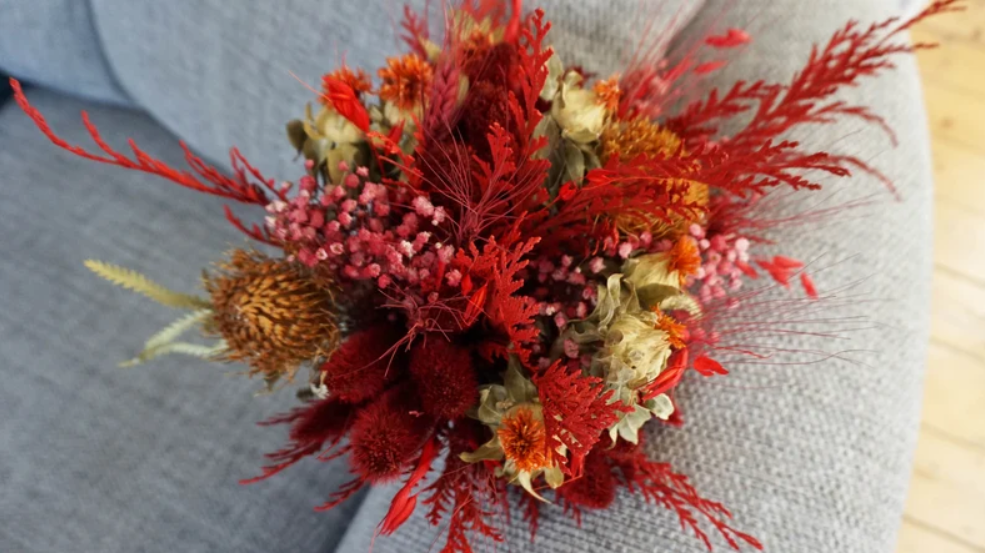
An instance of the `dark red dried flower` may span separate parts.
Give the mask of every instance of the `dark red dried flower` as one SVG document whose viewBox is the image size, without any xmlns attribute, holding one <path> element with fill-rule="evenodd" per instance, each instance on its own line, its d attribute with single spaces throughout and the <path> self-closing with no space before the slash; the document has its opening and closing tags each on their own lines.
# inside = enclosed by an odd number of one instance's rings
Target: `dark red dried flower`
<svg viewBox="0 0 985 553">
<path fill-rule="evenodd" d="M 396 351 L 390 352 L 401 335 L 393 325 L 381 323 L 350 335 L 321 367 L 325 385 L 333 396 L 350 403 L 358 403 L 380 395 L 386 387 L 404 372 L 405 361 Z"/>
<path fill-rule="evenodd" d="M 511 124 L 512 116 L 509 103 L 509 92 L 505 86 L 484 81 L 476 84 L 470 89 L 465 108 L 462 113 L 461 129 L 469 144 L 475 148 L 479 157 L 487 161 L 490 159 L 490 145 L 487 137 L 494 123 L 508 130 L 515 126 Z"/>
<path fill-rule="evenodd" d="M 604 453 L 598 449 L 593 449 L 592 453 L 587 456 L 582 477 L 568 482 L 556 491 L 559 496 L 575 506 L 593 509 L 605 509 L 615 500 L 616 482 L 612 469 L 607 462 Z"/>
<path fill-rule="evenodd" d="M 498 83 L 509 82 L 519 61 L 519 56 L 515 45 L 503 42 L 487 48 L 475 48 L 470 57 L 465 61 L 464 69 L 471 83 L 489 82 Z M 473 46 L 485 46 L 476 41 L 471 41 Z"/>
<path fill-rule="evenodd" d="M 409 462 L 419 455 L 421 448 L 433 430 L 433 420 L 420 412 L 420 405 L 414 400 L 411 388 L 405 387 L 392 389 L 359 411 L 350 433 L 350 462 L 353 469 L 362 479 L 374 484 L 391 481 L 399 477 L 408 466 Z"/>
<path fill-rule="evenodd" d="M 426 340 L 418 343 L 410 355 L 410 373 L 422 403 L 423 411 L 437 418 L 452 420 L 462 417 L 478 400 L 478 380 L 469 349 L 452 343 L 442 336 L 433 334 L 427 336 Z"/>
</svg>

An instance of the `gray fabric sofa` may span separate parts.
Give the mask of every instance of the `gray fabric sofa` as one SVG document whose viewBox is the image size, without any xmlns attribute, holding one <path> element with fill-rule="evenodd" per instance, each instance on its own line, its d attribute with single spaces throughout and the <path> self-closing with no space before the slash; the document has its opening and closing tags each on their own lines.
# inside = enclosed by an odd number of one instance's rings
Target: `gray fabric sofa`
<svg viewBox="0 0 985 553">
<path fill-rule="evenodd" d="M 272 480 L 243 488 L 236 480 L 257 474 L 262 454 L 281 445 L 283 431 L 251 424 L 294 405 L 290 392 L 254 398 L 259 382 L 224 376 L 220 367 L 171 358 L 128 372 L 114 366 L 172 316 L 159 307 L 99 282 L 81 266 L 88 257 L 133 267 L 176 289 L 193 290 L 200 269 L 243 240 L 221 217 L 221 202 L 145 176 L 78 160 L 50 145 L 12 101 L 0 105 L 0 504 L 0 552 L 364 552 L 393 490 L 374 490 L 327 514 L 311 510 L 348 477 L 344 463 L 307 462 Z M 733 508 L 737 526 L 760 538 L 770 552 L 893 552 L 915 444 L 928 324 L 931 228 L 930 158 L 918 77 L 913 60 L 901 59 L 898 71 L 845 94 L 878 107 L 901 136 L 894 150 L 883 135 L 852 121 L 798 137 L 818 147 L 853 152 L 893 177 L 904 199 L 896 203 L 873 179 L 861 176 L 835 184 L 819 198 L 832 203 L 871 195 L 875 201 L 830 225 L 791 228 L 785 252 L 837 268 L 815 272 L 819 284 L 870 300 L 833 305 L 825 317 L 869 316 L 841 342 L 801 335 L 781 339 L 775 364 L 736 367 L 728 380 L 686 383 L 682 402 L 689 423 L 682 429 L 655 429 L 654 456 L 674 462 L 705 494 Z M 397 47 L 389 14 L 399 14 L 399 1 L 227 0 L 0 0 L 0 70 L 33 85 L 27 93 L 57 131 L 72 143 L 88 143 L 77 113 L 86 109 L 110 143 L 123 147 L 127 136 L 167 162 L 180 164 L 179 139 L 220 165 L 229 146 L 236 145 L 268 175 L 294 178 L 298 172 L 281 130 L 310 97 L 289 71 L 313 83 L 346 52 L 349 64 L 375 67 Z M 743 77 L 788 78 L 818 42 L 851 17 L 870 22 L 901 11 L 898 0 L 547 0 L 560 46 L 591 70 L 610 72 L 644 10 L 681 43 L 710 26 L 747 28 L 756 39 L 709 87 Z M 545 509 L 538 541 L 531 545 L 523 524 L 510 524 L 502 551 L 593 552 L 695 552 L 704 550 L 669 513 L 624 496 L 612 511 L 586 516 L 580 531 L 556 509 Z M 393 537 L 376 539 L 374 552 L 432 551 L 436 532 L 418 516 Z M 818 350 L 848 352 L 820 363 Z"/>
</svg>

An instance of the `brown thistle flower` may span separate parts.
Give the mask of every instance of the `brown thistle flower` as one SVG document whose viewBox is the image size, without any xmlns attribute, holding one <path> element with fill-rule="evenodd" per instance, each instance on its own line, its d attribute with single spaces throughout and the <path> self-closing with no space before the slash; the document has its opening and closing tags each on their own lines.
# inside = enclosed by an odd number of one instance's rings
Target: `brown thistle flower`
<svg viewBox="0 0 985 553">
<path fill-rule="evenodd" d="M 381 99 L 392 102 L 400 109 L 410 111 L 421 103 L 431 82 L 433 74 L 433 69 L 425 60 L 414 54 L 409 54 L 399 58 L 389 58 L 387 62 L 388 66 L 379 70 L 379 75 L 383 82 L 378 93 Z"/>
<path fill-rule="evenodd" d="M 234 250 L 226 262 L 219 264 L 220 272 L 214 275 L 205 274 L 205 288 L 211 294 L 214 316 L 206 326 L 206 332 L 222 336 L 229 349 L 224 356 L 225 360 L 247 362 L 251 367 L 251 374 L 261 373 L 271 385 L 282 376 L 292 377 L 300 365 L 331 353 L 339 343 L 339 331 L 334 312 L 334 299 L 331 291 L 306 275 L 303 267 L 282 259 L 271 259 L 256 251 Z"/>
</svg>

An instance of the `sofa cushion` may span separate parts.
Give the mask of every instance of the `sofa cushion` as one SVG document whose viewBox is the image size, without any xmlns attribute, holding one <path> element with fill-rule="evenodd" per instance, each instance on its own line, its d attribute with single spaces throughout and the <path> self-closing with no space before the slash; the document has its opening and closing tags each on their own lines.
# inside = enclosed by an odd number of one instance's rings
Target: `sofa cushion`
<svg viewBox="0 0 985 553">
<path fill-rule="evenodd" d="M 323 1 L 311 0 L 244 0 L 233 3 L 221 0 L 173 0 L 166 2 L 133 2 L 129 0 L 92 0 L 96 25 L 105 44 L 107 57 L 132 97 L 154 117 L 209 158 L 224 162 L 226 149 L 234 145 L 266 172 L 284 178 L 294 178 L 301 173 L 284 136 L 284 123 L 303 114 L 304 105 L 314 97 L 301 81 L 317 88 L 323 74 L 334 69 L 344 57 L 349 64 L 371 70 L 382 65 L 386 56 L 396 55 L 405 49 L 396 37 L 402 0 Z M 576 54 L 566 62 L 582 64 L 594 71 L 610 72 L 618 69 L 620 59 L 630 53 L 636 36 L 627 29 L 642 27 L 642 22 L 630 17 L 642 3 L 638 0 L 572 2 L 565 0 L 538 2 L 555 15 L 554 39 L 563 50 Z M 647 10 L 662 21 L 685 22 L 701 0 L 674 0 L 655 3 Z M 592 48 L 573 47 L 588 36 Z M 422 7 L 426 0 L 412 0 L 409 4 Z M 664 30 L 659 23 L 653 32 Z M 442 3 L 430 1 L 432 8 Z"/>
<path fill-rule="evenodd" d="M 130 104 L 129 99 L 116 82 L 103 54 L 101 44 L 92 22 L 89 2 L 78 0 L 52 0 L 25 2 L 21 0 L 0 0 L 0 70 L 16 77 L 68 93 L 95 100 L 120 105 Z"/>
<path fill-rule="evenodd" d="M 134 552 L 331 552 L 359 500 L 326 515 L 312 510 L 349 476 L 341 463 L 302 462 L 288 474 L 247 487 L 236 482 L 260 473 L 264 453 L 277 450 L 286 442 L 286 428 L 259 428 L 252 423 L 294 408 L 293 386 L 272 395 L 253 397 L 263 382 L 230 373 L 243 370 L 188 358 L 164 358 L 128 371 L 115 366 L 136 353 L 146 339 L 181 314 L 98 279 L 81 264 L 89 257 L 135 269 L 176 290 L 195 292 L 201 271 L 230 248 L 247 242 L 223 220 L 221 202 L 146 175 L 81 160 L 52 146 L 12 101 L 0 109 L 0 253 L 5 261 L 0 264 L 0 382 L 0 552 L 50 552 L 111 553 Z M 30 99 L 69 143 L 90 145 L 78 114 L 85 108 L 111 144 L 125 149 L 125 137 L 132 136 L 150 153 L 179 166 L 184 159 L 174 137 L 137 112 L 88 104 L 48 92 L 29 90 Z"/>
</svg>

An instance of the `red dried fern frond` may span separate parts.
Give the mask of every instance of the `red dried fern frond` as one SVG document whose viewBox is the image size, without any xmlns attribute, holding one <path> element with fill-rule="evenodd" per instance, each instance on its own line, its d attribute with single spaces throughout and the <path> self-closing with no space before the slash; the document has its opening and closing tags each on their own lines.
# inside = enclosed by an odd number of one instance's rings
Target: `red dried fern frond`
<svg viewBox="0 0 985 553">
<path fill-rule="evenodd" d="M 614 156 L 606 166 L 589 172 L 582 187 L 566 186 L 565 191 L 553 203 L 550 209 L 532 214 L 525 230 L 525 234 L 544 236 L 542 248 L 557 248 L 568 242 L 585 243 L 585 237 L 601 237 L 612 229 L 606 224 L 613 221 L 648 224 L 671 221 L 676 217 L 692 220 L 704 212 L 705 207 L 688 199 L 688 192 L 692 182 L 700 182 L 698 171 L 700 167 L 693 158 L 682 155 L 669 157 L 650 157 L 642 156 L 622 164 Z"/>
<path fill-rule="evenodd" d="M 478 352 L 488 359 L 495 357 L 505 358 L 510 354 L 514 354 L 525 364 L 529 362 L 532 347 L 540 335 L 533 319 L 539 314 L 539 309 L 533 298 L 516 294 L 525 283 L 516 276 L 530 263 L 524 257 L 532 251 L 539 241 L 536 237 L 523 242 L 513 243 L 518 238 L 515 231 L 505 237 L 502 245 L 491 239 L 486 243 L 481 252 L 474 243 L 470 245 L 471 256 L 460 252 L 456 262 L 469 277 L 470 281 L 479 280 L 486 283 L 480 290 L 484 298 L 479 306 L 494 336 L 479 345 Z"/>
<path fill-rule="evenodd" d="M 107 144 L 84 110 L 81 115 L 84 125 L 92 138 L 103 154 L 91 153 L 79 146 L 70 144 L 54 133 L 41 113 L 29 103 L 18 80 L 11 78 L 10 82 L 16 102 L 49 140 L 57 146 L 77 156 L 93 161 L 156 175 L 189 189 L 243 203 L 265 206 L 270 202 L 267 191 L 283 201 L 286 197 L 286 191 L 277 188 L 273 179 L 267 179 L 247 161 L 237 148 L 230 149 L 230 159 L 234 174 L 232 178 L 226 176 L 194 154 L 183 141 L 179 141 L 187 163 L 194 173 L 175 169 L 141 150 L 131 138 L 129 143 L 134 159 L 116 151 Z M 266 231 L 255 225 L 249 229 L 226 207 L 226 217 L 237 228 L 252 238 L 271 244 L 275 242 Z"/>
<path fill-rule="evenodd" d="M 309 404 L 295 409 L 286 414 L 272 418 L 259 424 L 263 426 L 282 424 L 291 424 L 290 437 L 291 442 L 288 446 L 280 450 L 266 455 L 274 464 L 263 467 L 262 474 L 256 477 L 240 480 L 240 484 L 251 484 L 267 479 L 293 465 L 302 459 L 319 453 L 324 450 L 330 450 L 338 445 L 350 427 L 355 409 L 352 405 L 341 402 L 334 398 L 330 398 Z"/>
<path fill-rule="evenodd" d="M 500 488 L 500 483 L 484 465 L 464 462 L 460 459 L 461 454 L 475 449 L 480 443 L 480 429 L 472 422 L 464 421 L 449 432 L 444 470 L 435 482 L 422 492 L 431 494 L 422 502 L 429 507 L 426 517 L 432 526 L 440 526 L 447 515 L 448 521 L 447 540 L 440 553 L 473 553 L 468 534 L 477 535 L 497 543 L 503 542 L 503 536 L 488 520 L 496 514 L 490 508 L 500 503 L 497 499 L 503 492 Z"/>
<path fill-rule="evenodd" d="M 600 439 L 602 432 L 616 422 L 620 412 L 629 412 L 633 409 L 617 401 L 610 402 L 615 391 L 605 390 L 602 379 L 581 374 L 580 370 L 570 371 L 561 361 L 557 361 L 544 371 L 532 375 L 532 379 L 537 388 L 544 415 L 544 422 L 548 436 L 547 451 L 548 458 L 559 465 L 566 474 L 573 478 L 580 478 L 585 458 Z M 556 449 L 563 446 L 568 450 L 568 458 L 560 458 Z"/>
<path fill-rule="evenodd" d="M 703 529 L 701 520 L 712 526 L 732 548 L 738 550 L 742 541 L 759 550 L 763 549 L 762 544 L 755 538 L 730 526 L 727 520 L 733 516 L 722 504 L 703 498 L 688 480 L 687 476 L 674 472 L 670 464 L 656 462 L 649 459 L 641 445 L 621 444 L 607 451 L 609 459 L 621 479 L 621 483 L 632 492 L 640 494 L 647 501 L 674 511 L 680 519 L 682 527 L 690 528 L 696 537 L 712 550 L 711 540 Z"/>
</svg>

